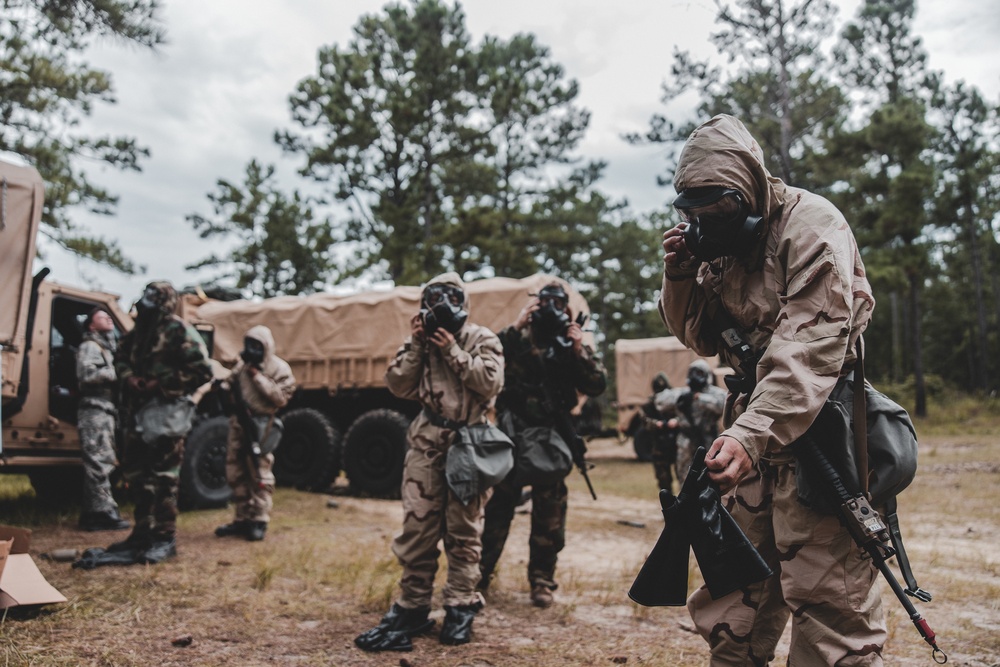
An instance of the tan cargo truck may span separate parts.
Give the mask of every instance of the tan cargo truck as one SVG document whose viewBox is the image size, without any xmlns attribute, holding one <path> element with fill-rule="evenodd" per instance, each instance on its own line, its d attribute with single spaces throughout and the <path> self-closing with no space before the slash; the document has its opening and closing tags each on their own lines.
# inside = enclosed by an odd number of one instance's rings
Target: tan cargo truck
<svg viewBox="0 0 1000 667">
<path fill-rule="evenodd" d="M 618 429 L 619 433 L 632 432 L 633 445 L 637 458 L 642 461 L 649 461 L 651 453 L 651 439 L 647 430 L 634 427 L 633 421 L 652 394 L 652 380 L 658 372 L 666 372 L 671 387 L 676 388 L 686 386 L 688 368 L 692 362 L 700 358 L 697 354 L 684 346 L 675 336 L 641 339 L 619 339 L 615 344 Z M 717 356 L 703 359 L 714 369 L 717 386 L 724 386 L 722 377 L 733 372 L 731 368 L 721 365 Z"/>
<path fill-rule="evenodd" d="M 410 330 L 410 318 L 419 311 L 420 287 L 404 286 L 382 291 L 372 291 L 346 296 L 323 294 L 281 297 L 258 301 L 207 302 L 196 309 L 196 318 L 213 326 L 213 357 L 229 368 L 236 362 L 246 330 L 255 325 L 267 325 L 275 337 L 276 353 L 290 364 L 300 387 L 282 415 L 285 425 L 284 437 L 276 455 L 275 474 L 279 483 L 315 490 L 325 489 L 344 471 L 353 491 L 379 496 L 398 494 L 406 445 L 405 432 L 420 406 L 394 397 L 385 386 L 383 372 Z M 523 279 L 493 278 L 468 282 L 471 321 L 497 331 L 514 322 L 531 295 L 553 279 L 550 275 L 538 274 Z M 193 472 L 210 470 L 218 464 L 215 454 L 224 435 L 224 417 L 208 418 L 192 430 L 187 442 L 186 464 Z M 570 306 L 574 314 L 591 312 L 582 295 L 571 289 Z"/>
<path fill-rule="evenodd" d="M 81 487 L 79 437 L 76 427 L 78 395 L 74 357 L 83 335 L 82 321 L 95 306 L 104 307 L 111 314 L 119 333 L 131 330 L 132 320 L 119 308 L 116 295 L 107 293 L 83 290 L 44 280 L 50 271 L 44 269 L 32 278 L 31 273 L 43 202 L 43 184 L 37 170 L 0 160 L 0 337 L 2 367 L 2 440 L 0 444 L 0 473 L 27 473 L 40 497 L 52 499 L 77 495 Z"/>
<path fill-rule="evenodd" d="M 406 445 L 405 432 L 418 406 L 392 396 L 383 383 L 384 368 L 409 332 L 409 320 L 419 307 L 419 287 L 401 287 L 346 296 L 324 294 L 253 301 L 217 301 L 194 295 L 182 295 L 177 313 L 200 330 L 221 372 L 235 364 L 245 331 L 257 324 L 267 325 L 275 335 L 278 353 L 291 364 L 300 387 L 283 413 L 284 435 L 275 456 L 275 475 L 279 485 L 319 491 L 328 488 L 343 468 L 353 490 L 379 496 L 398 494 Z M 0 473 L 27 473 L 40 497 L 65 497 L 79 494 L 81 455 L 76 423 L 77 391 L 74 356 L 83 336 L 82 320 L 97 305 L 110 311 L 120 335 L 132 328 L 132 319 L 119 308 L 117 295 L 73 288 L 45 280 L 48 268 L 30 276 L 43 200 L 43 184 L 37 170 L 0 161 L 0 272 L 0 336 L 3 398 Z M 180 481 L 180 505 L 185 509 L 219 506 L 231 496 L 225 477 L 225 454 L 228 423 L 215 394 L 199 391 L 199 415 L 186 441 Z M 522 279 L 496 278 L 469 282 L 471 320 L 497 331 L 514 321 L 530 295 L 552 279 L 541 274 Z M 570 304 L 575 314 L 590 311 L 582 296 L 571 289 Z"/>
</svg>

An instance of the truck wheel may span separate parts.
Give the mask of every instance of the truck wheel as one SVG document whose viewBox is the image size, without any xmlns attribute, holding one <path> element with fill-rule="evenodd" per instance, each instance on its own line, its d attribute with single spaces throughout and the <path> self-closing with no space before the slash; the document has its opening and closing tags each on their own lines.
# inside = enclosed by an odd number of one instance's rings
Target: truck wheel
<svg viewBox="0 0 1000 667">
<path fill-rule="evenodd" d="M 224 506 L 231 496 L 232 492 L 227 482 L 225 470 L 229 421 L 225 416 L 216 416 L 201 421 L 192 428 L 187 437 L 181 466 L 178 503 L 181 510 L 189 510 L 215 508 Z"/>
<path fill-rule="evenodd" d="M 652 453 L 654 434 L 650 431 L 644 428 L 640 428 L 633 437 L 633 446 L 637 459 L 642 462 L 652 462 Z"/>
<path fill-rule="evenodd" d="M 82 500 L 83 468 L 79 466 L 71 467 L 47 467 L 34 470 L 28 473 L 29 479 L 39 503 L 49 507 L 60 507 L 70 505 L 79 505 Z"/>
<path fill-rule="evenodd" d="M 345 470 L 352 489 L 376 496 L 398 498 L 402 481 L 404 458 L 407 448 L 406 434 L 411 420 L 398 412 L 386 409 L 376 409 L 363 414 L 356 419 L 348 430 L 345 440 Z"/>
<path fill-rule="evenodd" d="M 282 438 L 276 451 L 273 470 L 277 485 L 318 492 L 326 491 L 339 473 L 341 434 L 321 412 L 309 407 L 292 410 L 281 416 L 284 426 Z"/>
</svg>

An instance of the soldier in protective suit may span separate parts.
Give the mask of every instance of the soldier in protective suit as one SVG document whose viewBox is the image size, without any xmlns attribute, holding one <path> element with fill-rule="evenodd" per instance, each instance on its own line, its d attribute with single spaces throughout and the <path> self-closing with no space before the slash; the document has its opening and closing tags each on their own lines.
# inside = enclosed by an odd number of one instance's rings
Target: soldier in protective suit
<svg viewBox="0 0 1000 667">
<path fill-rule="evenodd" d="M 101 565 L 144 563 L 158 563 L 176 555 L 176 529 L 178 482 L 184 441 L 195 410 L 190 395 L 213 378 L 205 345 L 199 333 L 174 313 L 178 300 L 177 292 L 169 282 L 148 283 L 136 307 L 135 327 L 121 341 L 115 359 L 116 370 L 122 385 L 122 405 L 125 430 L 123 473 L 135 503 L 133 530 L 127 538 L 104 549 L 88 549 L 73 567 L 88 569 Z"/>
<path fill-rule="evenodd" d="M 438 545 L 441 541 L 448 560 L 447 577 L 443 591 L 445 614 L 440 643 L 455 645 L 470 642 L 473 620 L 485 602 L 475 588 L 479 575 L 484 508 L 491 491 L 487 489 L 464 505 L 448 487 L 445 474 L 446 456 L 460 426 L 485 422 L 505 379 L 503 351 L 495 333 L 468 321 L 468 300 L 458 274 L 448 272 L 431 280 L 422 290 L 421 311 L 411 319 L 411 333 L 390 363 L 385 375 L 387 386 L 397 397 L 419 401 L 423 409 L 410 424 L 401 493 L 404 512 L 403 530 L 394 540 L 392 549 L 403 568 L 399 597 L 377 626 L 354 639 L 357 646 L 368 651 L 412 650 L 411 637 L 431 630 L 435 622 L 428 619 L 440 551 Z"/>
<path fill-rule="evenodd" d="M 117 465 L 115 442 L 117 412 L 114 397 L 117 378 L 114 367 L 114 354 L 117 346 L 114 334 L 114 322 L 109 313 L 101 308 L 94 308 L 84 322 L 85 333 L 76 357 L 76 369 L 81 398 L 78 410 L 78 421 L 84 470 L 83 509 L 79 521 L 80 529 L 90 531 L 127 529 L 132 525 L 120 516 L 118 506 L 113 497 L 109 477 Z"/>
<path fill-rule="evenodd" d="M 218 527 L 215 531 L 217 537 L 234 536 L 243 537 L 249 541 L 263 541 L 270 518 L 275 480 L 272 470 L 274 459 L 273 452 L 265 452 L 254 458 L 247 451 L 246 436 L 237 417 L 233 414 L 230 418 L 226 463 L 226 478 L 233 491 L 235 514 L 233 522 Z M 276 412 L 287 404 L 296 389 L 295 379 L 288 364 L 274 353 L 275 345 L 272 332 L 267 326 L 257 325 L 245 333 L 244 348 L 228 382 L 230 390 L 240 392 L 243 402 L 253 417 L 270 417 L 257 435 L 262 442 L 266 440 Z"/>
<path fill-rule="evenodd" d="M 584 343 L 582 328 L 571 316 L 566 289 L 558 282 L 546 286 L 525 306 L 514 323 L 500 332 L 506 363 L 504 388 L 498 401 L 501 422 L 511 423 L 515 431 L 522 431 L 527 427 L 554 427 L 556 410 L 568 415 L 579 399 L 577 391 L 592 397 L 600 395 L 606 387 L 606 373 L 594 350 Z M 563 478 L 553 482 L 532 485 L 531 531 L 529 541 L 528 576 L 532 603 L 539 607 L 547 607 L 554 603 L 555 575 L 558 555 L 564 546 L 568 491 Z M 496 489 L 486 508 L 480 588 L 486 591 L 505 544 L 522 490 L 515 480 L 518 471 L 514 470 Z"/>
<path fill-rule="evenodd" d="M 684 145 L 674 178 L 675 206 L 685 222 L 664 233 L 665 271 L 659 311 L 670 331 L 701 356 L 719 355 L 736 369 L 742 360 L 721 340 L 718 316 L 727 313 L 745 335 L 759 361 L 750 371 L 757 384 L 748 394 L 730 395 L 721 435 L 711 443 L 705 460 L 711 477 L 728 496 L 723 500 L 744 532 L 777 575 L 714 601 L 704 586 L 691 595 L 687 605 L 698 631 L 711 646 L 711 665 L 767 665 L 789 617 L 792 624 L 789 665 L 881 665 L 886 629 L 874 564 L 866 558 L 836 516 L 822 515 L 799 504 L 791 445 L 808 430 L 839 378 L 854 369 L 854 344 L 870 321 L 874 300 L 853 234 L 842 214 L 828 200 L 770 176 L 760 147 L 739 120 L 720 114 L 696 129 Z"/>
<path fill-rule="evenodd" d="M 698 359 L 690 364 L 687 379 L 687 387 L 662 391 L 653 398 L 659 412 L 676 414 L 667 424 L 677 429 L 676 468 L 677 478 L 681 483 L 685 479 L 690 468 L 694 452 L 698 446 L 708 446 L 718 435 L 718 421 L 724 411 L 726 392 L 712 383 L 712 370 L 705 360 Z"/>
</svg>

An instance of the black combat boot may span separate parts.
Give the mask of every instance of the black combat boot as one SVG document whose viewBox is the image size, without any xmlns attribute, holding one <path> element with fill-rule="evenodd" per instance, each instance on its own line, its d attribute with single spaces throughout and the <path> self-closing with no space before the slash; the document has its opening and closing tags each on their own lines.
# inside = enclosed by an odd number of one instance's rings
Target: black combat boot
<svg viewBox="0 0 1000 667">
<path fill-rule="evenodd" d="M 247 541 L 260 541 L 264 539 L 267 527 L 267 522 L 257 521 L 250 522 L 245 536 Z"/>
<path fill-rule="evenodd" d="M 237 536 L 242 537 L 246 537 L 248 534 L 251 522 L 247 520 L 238 520 L 220 526 L 215 529 L 215 535 L 218 537 Z"/>
<path fill-rule="evenodd" d="M 151 546 L 140 555 L 137 562 L 148 564 L 156 564 L 176 556 L 176 543 L 173 537 L 166 538 L 155 538 Z"/>
<path fill-rule="evenodd" d="M 362 634 L 355 638 L 355 644 L 360 648 L 367 651 L 412 651 L 411 637 L 427 632 L 434 626 L 435 621 L 427 618 L 430 612 L 430 607 L 420 607 L 412 609 L 406 609 L 395 602 L 376 627 Z"/>
<path fill-rule="evenodd" d="M 115 531 L 129 529 L 131 524 L 120 516 L 117 510 L 105 512 L 87 512 L 81 513 L 79 520 L 79 528 L 87 532 L 106 531 Z"/>
<path fill-rule="evenodd" d="M 474 618 L 483 607 L 481 600 L 471 604 L 454 606 L 445 606 L 445 617 L 439 639 L 442 644 L 451 645 L 461 645 L 471 641 L 472 626 Z"/>
</svg>

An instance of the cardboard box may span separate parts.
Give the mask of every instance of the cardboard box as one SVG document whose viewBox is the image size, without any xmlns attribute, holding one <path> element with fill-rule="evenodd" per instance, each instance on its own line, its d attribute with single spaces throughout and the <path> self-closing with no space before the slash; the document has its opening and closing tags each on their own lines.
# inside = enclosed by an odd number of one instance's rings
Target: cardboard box
<svg viewBox="0 0 1000 667">
<path fill-rule="evenodd" d="M 48 604 L 68 601 L 63 595 L 46 581 L 29 554 L 30 540 L 30 530 L 0 525 L 0 610 L 18 606 Z"/>
</svg>

